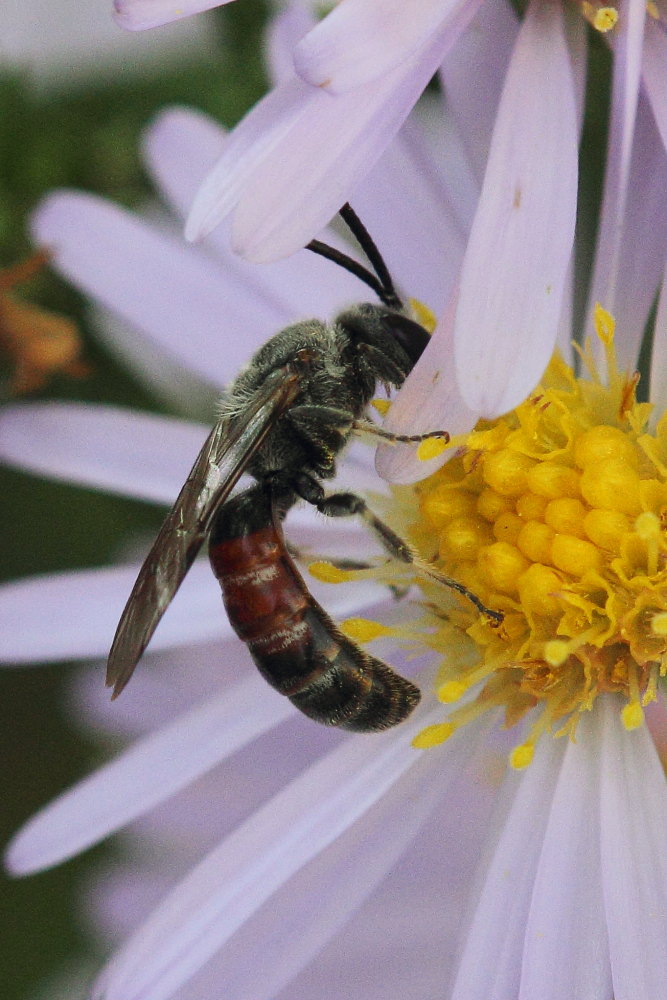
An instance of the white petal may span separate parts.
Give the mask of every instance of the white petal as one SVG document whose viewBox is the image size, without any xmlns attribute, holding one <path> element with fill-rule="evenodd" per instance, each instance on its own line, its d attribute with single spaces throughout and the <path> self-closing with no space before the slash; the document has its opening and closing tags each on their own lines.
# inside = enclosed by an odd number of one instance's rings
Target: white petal
<svg viewBox="0 0 667 1000">
<path fill-rule="evenodd" d="M 290 3 L 283 10 L 279 9 L 270 20 L 264 45 L 265 55 L 271 86 L 275 86 L 294 75 L 293 50 L 300 40 L 316 23 L 313 12 L 307 4 Z"/>
<path fill-rule="evenodd" d="M 208 10 L 226 3 L 231 0 L 175 0 L 129 0 L 114 0 L 115 20 L 124 28 L 135 31 L 156 27 L 182 18 Z"/>
<path fill-rule="evenodd" d="M 459 12 L 459 5 L 453 0 L 422 0 L 408 7 L 403 0 L 348 0 L 338 6 L 296 46 L 294 64 L 299 75 L 310 84 L 338 94 L 363 85 L 390 71 L 406 59 L 444 24 L 455 19 Z"/>
<path fill-rule="evenodd" d="M 667 151 L 667 83 L 665 71 L 667 64 L 667 35 L 664 29 L 664 21 L 660 22 L 649 16 L 646 21 L 644 40 L 644 54 L 642 70 L 646 91 L 664 147 Z"/>
<path fill-rule="evenodd" d="M 208 433 L 206 428 L 168 417 L 92 404 L 55 402 L 19 404 L 7 407 L 0 412 L 0 457 L 2 461 L 36 474 L 135 498 L 168 504 L 173 503 Z"/>
<path fill-rule="evenodd" d="M 600 713 L 596 710 L 593 717 L 583 717 L 578 725 L 576 743 L 568 741 L 551 808 L 535 878 L 526 928 L 519 1000 L 561 1000 L 566 997 L 612 997 L 609 946 L 603 902 L 599 843 L 600 831 L 599 798 L 600 770 Z"/>
<path fill-rule="evenodd" d="M 209 382 L 223 386 L 247 360 L 252 350 L 276 329 L 276 312 L 225 272 L 199 248 L 190 247 L 147 222 L 96 197 L 72 192 L 59 192 L 48 197 L 33 216 L 32 229 L 36 241 L 54 252 L 54 267 L 105 306 L 115 311 L 163 350 Z"/>
<path fill-rule="evenodd" d="M 479 185 L 483 178 L 499 100 L 511 54 L 518 32 L 519 21 L 510 4 L 493 0 L 486 0 L 470 25 L 447 56 L 440 71 L 446 95 L 447 105 L 457 122 L 465 148 Z M 471 65 L 475 67 L 475 73 L 470 72 Z"/>
<path fill-rule="evenodd" d="M 624 17 L 620 18 L 614 40 L 613 76 L 607 161 L 605 171 L 605 184 L 598 232 L 595 265 L 589 295 L 587 317 L 592 316 L 594 305 L 598 302 L 613 313 L 615 306 L 623 232 L 623 222 L 629 190 L 629 181 L 640 79 L 645 17 L 645 4 L 640 0 L 629 0 L 624 6 Z M 600 353 L 601 347 L 594 341 L 593 346 Z"/>
<path fill-rule="evenodd" d="M 390 733 L 347 740 L 337 751 L 320 761 L 243 824 L 180 884 L 109 963 L 96 985 L 93 996 L 98 1000 L 159 1000 L 167 997 L 202 966 L 266 900 L 303 866 L 337 839 L 392 787 L 396 780 L 419 760 L 419 753 L 410 747 L 411 739 L 428 718 L 422 709 L 410 720 Z"/>
<path fill-rule="evenodd" d="M 246 262 L 231 251 L 229 225 L 223 225 L 210 234 L 206 243 L 216 255 L 228 281 L 247 297 L 249 315 L 253 315 L 257 302 L 264 302 L 272 317 L 273 327 L 269 330 L 266 324 L 258 324 L 254 340 L 257 346 L 284 325 L 312 316 L 328 319 L 350 302 L 364 297 L 367 293 L 364 285 L 352 275 L 309 251 L 302 250 L 290 258 L 260 267 Z M 171 207 L 178 215 L 186 216 L 199 186 L 224 150 L 226 134 L 214 121 L 198 112 L 183 108 L 170 108 L 159 115 L 144 136 L 144 155 L 149 169 Z M 336 244 L 336 238 L 329 231 L 322 238 L 330 244 Z"/>
<path fill-rule="evenodd" d="M 422 357 L 408 377 L 392 405 L 384 425 L 386 429 L 397 433 L 412 434 L 445 429 L 452 437 L 470 432 L 477 421 L 479 415 L 470 411 L 461 397 L 456 380 L 452 361 L 453 349 L 453 318 L 456 298 L 439 323 Z M 412 445 L 381 445 L 377 452 L 376 467 L 380 476 L 392 482 L 404 483 L 417 481 L 436 471 L 452 454 L 451 449 L 428 461 L 420 461 L 416 456 L 416 447 Z"/>
<path fill-rule="evenodd" d="M 667 827 L 667 785 L 662 765 L 646 726 L 627 733 L 620 720 L 621 701 L 610 696 L 604 702 L 603 730 L 600 754 L 602 772 L 601 795 L 601 847 L 604 899 L 609 936 L 614 1000 L 635 1000 L 639 997 L 658 997 L 663 994 L 667 980 L 667 949 L 663 946 L 667 924 L 667 861 L 664 850 L 664 832 Z"/>
<path fill-rule="evenodd" d="M 471 409 L 492 418 L 518 404 L 539 380 L 553 350 L 572 245 L 576 208 L 578 127 L 569 54 L 564 39 L 561 7 L 534 2 L 523 21 L 512 58 L 498 112 L 484 185 L 464 262 L 455 333 L 455 362 L 461 393 Z"/>
<path fill-rule="evenodd" d="M 301 82 L 293 78 L 277 87 L 256 104 L 231 133 L 219 161 L 204 181 L 192 206 L 185 230 L 186 239 L 198 240 L 209 234 L 230 212 L 242 192 L 246 177 L 255 168 L 262 158 L 272 151 L 289 131 L 302 110 L 317 95 Z"/>
<path fill-rule="evenodd" d="M 431 114 L 423 120 L 411 117 L 369 173 L 351 194 L 350 201 L 380 249 L 395 282 L 406 296 L 420 300 L 437 313 L 448 298 L 459 271 L 465 248 L 465 234 L 448 199 L 450 177 L 443 178 L 436 160 L 428 146 L 428 133 L 443 129 L 443 108 L 439 101 L 430 105 Z"/>
<path fill-rule="evenodd" d="M 214 698 L 198 705 L 168 725 L 140 741 L 67 791 L 35 815 L 14 838 L 7 849 L 6 865 L 13 874 L 24 874 L 48 868 L 90 847 L 173 795 L 227 757 L 288 717 L 294 711 L 289 701 L 276 693 L 258 676 L 252 676 Z"/>
<path fill-rule="evenodd" d="M 655 416 L 657 420 L 667 408 L 667 263 L 663 273 L 654 331 L 650 377 L 650 397 L 656 408 Z"/>
<path fill-rule="evenodd" d="M 473 750 L 468 733 L 468 740 L 428 753 L 355 823 L 316 858 L 289 879 L 239 931 L 189 985 L 193 996 L 207 996 L 213 988 L 226 996 L 259 1000 L 271 1000 L 313 959 L 319 964 L 319 951 L 387 875 L 392 887 L 396 886 L 395 870 L 399 856 L 410 846 L 420 828 L 430 817 L 435 804 L 447 795 Z M 371 927 L 371 936 L 375 942 L 386 937 L 396 902 L 392 895 L 391 904 Z M 462 807 L 470 808 L 469 797 L 460 796 Z M 367 961 L 373 964 L 374 956 L 367 954 Z M 313 919 L 314 900 L 318 915 Z M 308 995 L 297 988 L 296 995 Z M 425 901 L 416 899 L 417 908 Z"/>
<path fill-rule="evenodd" d="M 653 307 L 667 253 L 667 157 L 645 97 L 640 95 L 636 118 L 626 210 L 623 222 L 623 235 L 618 251 L 619 265 L 612 299 L 604 305 L 614 314 L 616 322 L 616 348 L 619 367 L 635 368 L 637 364 L 639 352 L 649 315 Z"/>
<path fill-rule="evenodd" d="M 518 995 L 526 925 L 535 877 L 543 844 L 548 815 L 565 749 L 565 742 L 546 738 L 537 745 L 534 760 L 522 775 L 510 774 L 506 780 L 505 801 L 509 798 L 509 808 L 500 831 L 493 839 L 493 854 L 480 879 L 480 887 L 470 926 L 465 936 L 463 951 L 450 1000 L 507 1000 Z"/>
<path fill-rule="evenodd" d="M 233 235 L 235 248 L 248 259 L 260 262 L 278 259 L 306 244 L 332 217 L 371 168 L 397 132 L 442 58 L 448 40 L 436 34 L 427 47 L 381 78 L 353 92 L 334 97 L 309 87 L 301 99 L 301 106 L 286 130 L 269 154 L 256 161 L 252 173 L 246 177 L 233 225 Z"/>
<path fill-rule="evenodd" d="M 24 664 L 36 661 L 48 662 L 106 656 L 120 615 L 138 572 L 139 566 L 122 567 L 77 571 L 32 578 L 3 585 L 0 589 L 0 662 L 7 664 Z M 167 611 L 151 644 L 151 650 L 210 640 L 231 632 L 221 604 L 219 589 L 207 564 L 202 561 L 192 567 L 185 582 Z"/>
</svg>

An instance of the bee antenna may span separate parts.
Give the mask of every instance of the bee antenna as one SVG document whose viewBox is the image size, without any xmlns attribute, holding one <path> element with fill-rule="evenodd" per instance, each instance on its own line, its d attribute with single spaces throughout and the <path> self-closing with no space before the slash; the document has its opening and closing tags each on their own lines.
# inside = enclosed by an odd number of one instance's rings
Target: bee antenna
<svg viewBox="0 0 667 1000">
<path fill-rule="evenodd" d="M 373 290 L 381 301 L 390 308 L 401 310 L 403 305 L 395 289 L 387 267 L 377 247 L 363 224 L 350 205 L 346 203 L 339 213 L 366 255 L 374 270 L 375 274 L 348 255 L 318 240 L 312 240 L 305 248 L 332 261 L 359 278 Z"/>
<path fill-rule="evenodd" d="M 318 240 L 312 240 L 305 248 L 323 257 L 332 261 L 359 278 L 371 288 L 378 296 L 382 302 L 391 307 L 400 306 L 396 299 L 388 299 L 386 291 L 376 276 L 366 268 L 352 258 L 338 250 Z"/>
<path fill-rule="evenodd" d="M 349 203 L 345 203 L 339 211 L 341 217 L 359 244 L 373 268 L 380 282 L 383 292 L 380 296 L 381 300 L 388 306 L 402 308 L 402 303 L 396 291 L 388 268 L 377 246 L 363 223 Z"/>
</svg>

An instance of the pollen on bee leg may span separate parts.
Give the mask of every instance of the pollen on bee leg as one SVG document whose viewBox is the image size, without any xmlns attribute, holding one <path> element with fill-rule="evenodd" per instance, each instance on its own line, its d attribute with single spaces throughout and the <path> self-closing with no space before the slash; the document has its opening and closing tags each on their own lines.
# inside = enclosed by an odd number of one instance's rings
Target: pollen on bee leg
<svg viewBox="0 0 667 1000">
<path fill-rule="evenodd" d="M 419 444 L 417 450 L 417 459 L 420 461 L 427 461 L 437 457 L 443 453 L 450 445 L 449 437 L 429 437 Z"/>
<path fill-rule="evenodd" d="M 370 404 L 382 417 L 386 416 L 390 409 L 391 405 L 390 401 L 381 397 L 372 399 Z"/>
</svg>

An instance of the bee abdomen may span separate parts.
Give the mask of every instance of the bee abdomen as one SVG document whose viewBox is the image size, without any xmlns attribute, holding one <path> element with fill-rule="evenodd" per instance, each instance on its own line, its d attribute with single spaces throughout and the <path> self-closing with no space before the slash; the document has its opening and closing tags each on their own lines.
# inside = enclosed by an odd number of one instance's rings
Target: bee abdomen
<svg viewBox="0 0 667 1000">
<path fill-rule="evenodd" d="M 381 661 L 369 656 L 341 633 L 307 589 L 284 545 L 282 538 L 273 524 L 249 527 L 248 520 L 243 520 L 244 534 L 238 534 L 239 523 L 234 516 L 228 517 L 223 506 L 211 536 L 209 555 L 214 572 L 220 583 L 224 602 L 232 628 L 246 644 L 260 672 L 275 689 L 288 697 L 299 710 L 316 721 L 354 731 L 367 732 L 389 728 L 407 717 L 419 700 L 419 690 Z"/>
</svg>

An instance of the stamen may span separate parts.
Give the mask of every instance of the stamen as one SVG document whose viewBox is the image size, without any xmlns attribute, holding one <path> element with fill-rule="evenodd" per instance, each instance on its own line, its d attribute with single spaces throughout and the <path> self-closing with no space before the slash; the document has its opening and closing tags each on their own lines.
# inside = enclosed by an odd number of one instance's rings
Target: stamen
<svg viewBox="0 0 667 1000">
<path fill-rule="evenodd" d="M 395 630 L 378 622 L 369 619 L 365 619 L 357 617 L 351 617 L 341 622 L 339 626 L 345 635 L 357 642 L 363 644 L 374 640 L 380 637 L 392 636 L 396 634 Z"/>
<path fill-rule="evenodd" d="M 412 741 L 412 746 L 417 749 L 427 749 L 442 744 L 452 736 L 456 729 L 451 723 L 446 722 L 426 727 L 417 734 Z"/>
<path fill-rule="evenodd" d="M 584 16 L 594 29 L 604 34 L 614 28 L 618 20 L 618 12 L 616 8 L 608 6 L 601 6 L 597 3 L 587 0 L 583 0 L 582 5 L 582 11 Z"/>
</svg>

